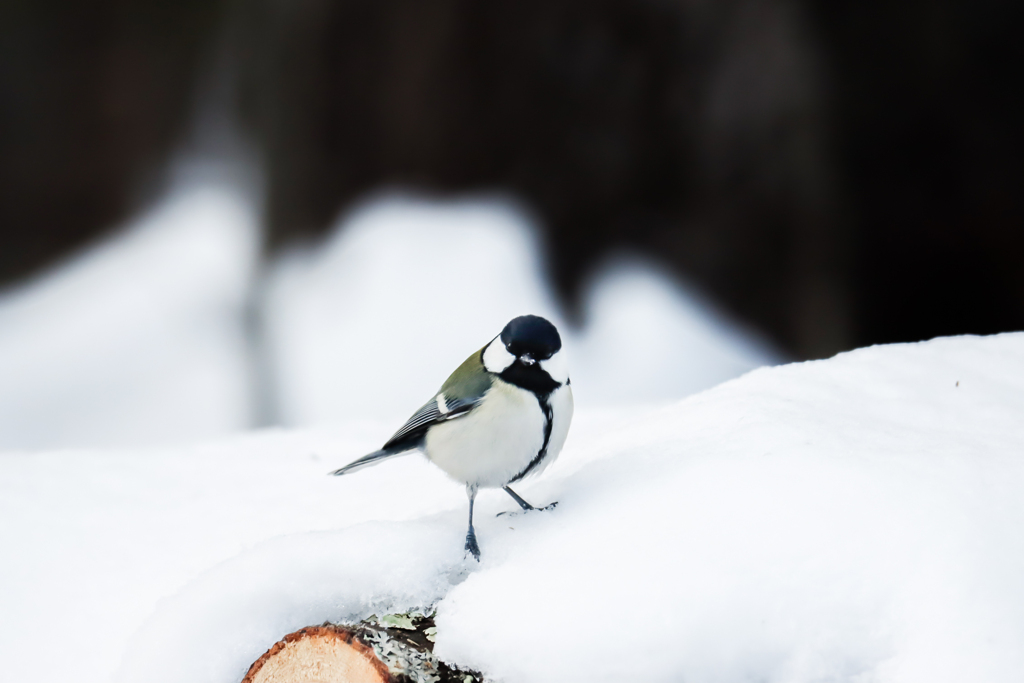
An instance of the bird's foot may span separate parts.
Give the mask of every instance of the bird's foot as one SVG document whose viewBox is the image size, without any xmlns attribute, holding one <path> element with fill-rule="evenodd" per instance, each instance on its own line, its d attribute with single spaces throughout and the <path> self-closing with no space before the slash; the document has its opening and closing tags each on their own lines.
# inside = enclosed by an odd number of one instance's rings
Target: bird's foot
<svg viewBox="0 0 1024 683">
<path fill-rule="evenodd" d="M 480 551 L 475 534 L 471 530 L 467 535 L 466 539 L 465 550 L 467 554 L 471 554 L 478 563 L 480 560 Z"/>
<path fill-rule="evenodd" d="M 496 516 L 506 516 L 513 517 L 533 511 L 546 511 L 554 509 L 558 504 L 558 500 L 548 505 L 540 508 L 531 505 L 529 508 L 524 508 L 520 511 L 505 511 L 497 514 Z"/>
</svg>

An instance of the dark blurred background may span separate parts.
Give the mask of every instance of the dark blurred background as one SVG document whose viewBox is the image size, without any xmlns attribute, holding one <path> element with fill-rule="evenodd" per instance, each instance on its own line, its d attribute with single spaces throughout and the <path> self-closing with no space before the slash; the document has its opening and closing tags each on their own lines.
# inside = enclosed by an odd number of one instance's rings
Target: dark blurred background
<svg viewBox="0 0 1024 683">
<path fill-rule="evenodd" d="M 201 2 L 194 0 L 4 0 L 0 7 L 0 281 L 8 285 L 39 271 L 123 221 L 149 199 L 192 118 L 199 92 L 217 63 L 229 65 L 235 113 L 263 165 L 267 253 L 325 231 L 341 210 L 377 187 L 402 186 L 439 194 L 500 190 L 515 194 L 539 215 L 550 252 L 550 271 L 570 311 L 578 304 L 581 282 L 605 253 L 624 247 L 660 258 L 796 357 L 819 357 L 859 345 L 1024 328 L 1024 172 L 1022 166 L 1021 42 L 1013 3 L 990 0 L 789 1 L 783 0 L 488 0 L 268 0 Z"/>
</svg>

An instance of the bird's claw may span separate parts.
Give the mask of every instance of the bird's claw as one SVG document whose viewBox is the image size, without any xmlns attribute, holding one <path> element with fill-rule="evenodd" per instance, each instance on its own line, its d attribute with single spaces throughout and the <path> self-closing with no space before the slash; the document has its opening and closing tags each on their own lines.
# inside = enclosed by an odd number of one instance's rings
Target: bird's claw
<svg viewBox="0 0 1024 683">
<path fill-rule="evenodd" d="M 555 501 L 546 506 L 539 508 L 531 506 L 529 509 L 524 509 L 520 511 L 504 511 L 497 514 L 496 517 L 506 516 L 512 517 L 534 511 L 546 511 L 554 509 L 558 505 L 558 501 Z"/>
<path fill-rule="evenodd" d="M 480 550 L 476 539 L 475 534 L 469 534 L 466 539 L 465 550 L 467 554 L 471 554 L 478 563 L 480 560 Z"/>
</svg>

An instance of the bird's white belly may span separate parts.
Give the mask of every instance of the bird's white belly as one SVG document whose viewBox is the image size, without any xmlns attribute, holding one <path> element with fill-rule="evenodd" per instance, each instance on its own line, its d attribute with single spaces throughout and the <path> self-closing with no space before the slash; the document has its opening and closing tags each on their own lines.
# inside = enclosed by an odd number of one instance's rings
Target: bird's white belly
<svg viewBox="0 0 1024 683">
<path fill-rule="evenodd" d="M 480 405 L 465 416 L 433 426 L 426 435 L 425 450 L 428 458 L 455 480 L 480 487 L 501 487 L 524 470 L 538 453 L 544 442 L 545 416 L 535 395 L 498 379 L 494 384 Z"/>
</svg>

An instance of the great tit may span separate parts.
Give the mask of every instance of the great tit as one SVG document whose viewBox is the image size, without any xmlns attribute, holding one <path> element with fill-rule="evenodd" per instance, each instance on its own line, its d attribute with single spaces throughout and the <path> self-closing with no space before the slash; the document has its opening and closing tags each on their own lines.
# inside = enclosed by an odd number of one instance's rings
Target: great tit
<svg viewBox="0 0 1024 683">
<path fill-rule="evenodd" d="M 537 510 L 508 486 L 545 469 L 557 457 L 565 441 L 573 413 L 573 397 L 559 333 L 553 324 L 542 317 L 527 315 L 510 320 L 499 335 L 464 361 L 438 390 L 381 448 L 331 473 L 335 475 L 348 474 L 391 457 L 418 449 L 453 479 L 465 484 L 469 502 L 469 523 L 465 548 L 479 562 L 480 553 L 473 525 L 473 504 L 479 488 L 502 488 L 526 511 Z"/>
</svg>

